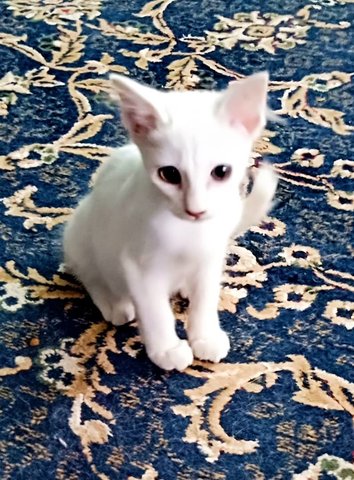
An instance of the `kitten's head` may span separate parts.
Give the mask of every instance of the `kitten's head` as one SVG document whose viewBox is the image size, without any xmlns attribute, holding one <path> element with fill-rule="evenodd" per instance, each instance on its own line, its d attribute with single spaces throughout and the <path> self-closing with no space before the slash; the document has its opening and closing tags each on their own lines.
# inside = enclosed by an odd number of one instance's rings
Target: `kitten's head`
<svg viewBox="0 0 354 480">
<path fill-rule="evenodd" d="M 152 181 L 167 200 L 171 211 L 181 218 L 193 221 L 202 220 L 225 214 L 226 209 L 241 210 L 240 186 L 243 180 L 254 141 L 260 134 L 266 122 L 266 101 L 268 74 L 263 72 L 230 84 L 227 89 L 221 92 L 196 91 L 180 92 L 164 92 L 153 89 L 120 75 L 111 75 L 114 92 L 119 96 L 123 121 L 132 139 L 140 149 L 146 169 Z"/>
</svg>

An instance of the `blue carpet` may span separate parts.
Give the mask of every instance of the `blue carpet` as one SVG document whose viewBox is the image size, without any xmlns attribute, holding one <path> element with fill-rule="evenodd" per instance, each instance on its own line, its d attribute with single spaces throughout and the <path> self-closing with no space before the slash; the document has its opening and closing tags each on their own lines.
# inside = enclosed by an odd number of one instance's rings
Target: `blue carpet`
<svg viewBox="0 0 354 480">
<path fill-rule="evenodd" d="M 353 106 L 353 33 L 349 21 L 354 17 L 353 0 L 248 0 L 166 0 L 121 2 L 110 0 L 1 0 L 0 9 L 0 480 L 45 479 L 72 480 L 186 480 L 193 479 L 264 480 L 354 479 L 352 423 L 354 387 L 353 380 L 354 274 L 353 248 L 354 164 L 352 158 Z M 233 349 L 219 366 L 196 361 L 185 373 L 164 373 L 148 361 L 134 324 L 117 329 L 105 322 L 79 285 L 63 272 L 61 246 L 62 227 L 80 197 L 88 191 L 95 170 L 109 155 L 110 147 L 124 144 L 126 137 L 116 108 L 108 97 L 107 71 L 126 73 L 153 86 L 169 88 L 223 88 L 231 80 L 264 69 L 270 70 L 269 104 L 287 120 L 285 125 L 270 123 L 254 154 L 268 157 L 281 177 L 276 204 L 266 221 L 230 246 L 220 303 L 222 324 L 230 334 Z M 175 308 L 181 330 L 186 315 L 184 302 L 176 299 Z"/>
</svg>

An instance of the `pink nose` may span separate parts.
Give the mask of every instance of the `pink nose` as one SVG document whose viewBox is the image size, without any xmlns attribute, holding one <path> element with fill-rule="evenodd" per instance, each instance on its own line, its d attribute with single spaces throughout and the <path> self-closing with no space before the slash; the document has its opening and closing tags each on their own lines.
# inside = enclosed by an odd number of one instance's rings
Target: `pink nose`
<svg viewBox="0 0 354 480">
<path fill-rule="evenodd" d="M 190 211 L 187 209 L 185 209 L 185 212 L 190 216 L 196 219 L 198 219 L 203 215 L 205 214 L 205 211 L 195 212 Z"/>
</svg>

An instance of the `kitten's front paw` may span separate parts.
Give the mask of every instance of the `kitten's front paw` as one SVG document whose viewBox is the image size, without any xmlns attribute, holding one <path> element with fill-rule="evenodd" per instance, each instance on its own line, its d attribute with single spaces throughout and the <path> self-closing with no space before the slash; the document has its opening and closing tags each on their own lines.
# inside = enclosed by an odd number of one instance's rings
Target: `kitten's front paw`
<svg viewBox="0 0 354 480">
<path fill-rule="evenodd" d="M 220 329 L 217 333 L 210 336 L 196 338 L 190 341 L 195 358 L 196 357 L 202 360 L 206 360 L 217 363 L 222 359 L 227 356 L 230 348 L 230 343 L 229 339 L 227 335 L 224 331 Z"/>
<path fill-rule="evenodd" d="M 135 319 L 135 311 L 134 307 L 132 303 L 128 301 L 122 301 L 114 303 L 113 309 L 112 316 L 110 320 L 113 325 L 120 326 L 130 322 Z"/>
<path fill-rule="evenodd" d="M 162 351 L 158 351 L 150 352 L 148 350 L 148 355 L 152 362 L 161 368 L 165 370 L 171 370 L 175 369 L 179 371 L 185 370 L 188 366 L 192 364 L 193 360 L 193 354 L 192 350 L 188 344 L 187 340 L 179 340 L 179 343 L 174 347 L 170 349 Z"/>
</svg>

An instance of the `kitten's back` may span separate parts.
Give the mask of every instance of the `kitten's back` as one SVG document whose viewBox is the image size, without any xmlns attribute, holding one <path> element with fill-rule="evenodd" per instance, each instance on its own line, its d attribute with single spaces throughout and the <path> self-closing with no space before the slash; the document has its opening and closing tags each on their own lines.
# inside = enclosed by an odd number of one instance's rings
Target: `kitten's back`
<svg viewBox="0 0 354 480">
<path fill-rule="evenodd" d="M 95 182 L 95 188 L 106 182 L 114 183 L 118 186 L 124 183 L 142 164 L 142 160 L 140 152 L 136 145 L 132 144 L 129 144 L 113 150 L 111 157 L 102 165 L 98 172 Z"/>
</svg>

